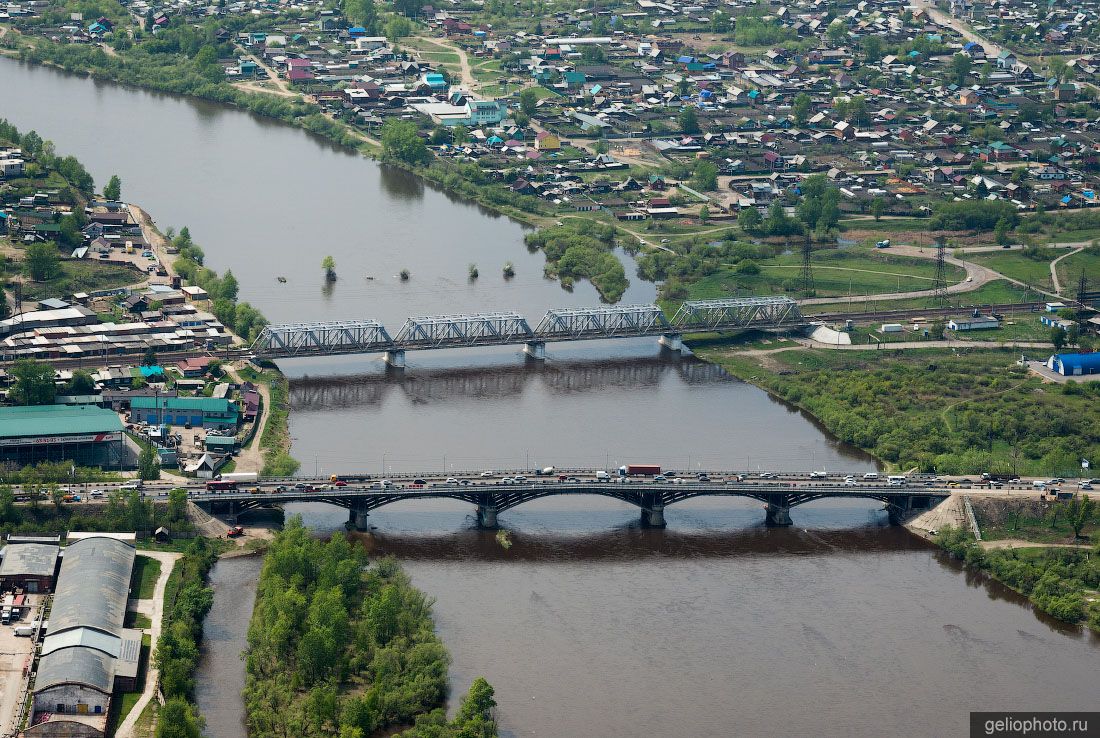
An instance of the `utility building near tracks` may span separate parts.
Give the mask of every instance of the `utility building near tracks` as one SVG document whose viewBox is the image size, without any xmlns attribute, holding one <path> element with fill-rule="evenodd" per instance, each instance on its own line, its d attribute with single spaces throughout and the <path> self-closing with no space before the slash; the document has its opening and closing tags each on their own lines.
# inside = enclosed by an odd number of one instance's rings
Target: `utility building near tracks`
<svg viewBox="0 0 1100 738">
<path fill-rule="evenodd" d="M 42 461 L 70 461 L 77 466 L 95 466 L 118 469 L 123 459 L 122 422 L 117 414 L 110 410 L 88 405 L 43 405 L 0 408 L 0 462 L 22 465 L 36 464 Z"/>
<path fill-rule="evenodd" d="M 136 688 L 141 647 L 141 631 L 123 628 L 131 578 L 136 554 L 134 546 L 113 538 L 89 536 L 65 547 L 49 621 L 48 634 L 44 640 L 33 683 L 33 717 L 26 736 L 98 738 L 105 735 L 112 692 L 116 690 L 131 691 Z"/>
</svg>

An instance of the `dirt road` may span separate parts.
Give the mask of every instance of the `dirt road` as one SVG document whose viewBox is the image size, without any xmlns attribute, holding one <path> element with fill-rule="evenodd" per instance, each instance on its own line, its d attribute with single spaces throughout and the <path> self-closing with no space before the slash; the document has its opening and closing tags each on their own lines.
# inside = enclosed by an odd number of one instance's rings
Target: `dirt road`
<svg viewBox="0 0 1100 738">
<path fill-rule="evenodd" d="M 250 444 L 240 450 L 236 458 L 236 471 L 243 472 L 260 472 L 265 464 L 261 444 L 261 439 L 266 428 L 272 405 L 270 391 L 268 385 L 261 382 L 256 383 L 257 389 L 262 399 L 262 411 L 257 429 Z M 235 369 L 227 368 L 228 372 L 235 382 L 239 384 L 243 381 Z"/>
<path fill-rule="evenodd" d="M 1085 249 L 1082 246 L 1063 254 L 1050 262 L 1050 269 L 1054 293 L 1061 294 L 1063 290 L 1057 270 L 1057 264 L 1064 259 L 1079 253 Z"/>
</svg>

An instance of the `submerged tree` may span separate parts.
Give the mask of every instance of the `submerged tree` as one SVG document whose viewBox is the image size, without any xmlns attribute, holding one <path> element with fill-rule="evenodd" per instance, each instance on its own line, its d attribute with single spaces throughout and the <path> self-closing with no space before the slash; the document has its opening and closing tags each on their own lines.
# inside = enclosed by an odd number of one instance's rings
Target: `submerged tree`
<svg viewBox="0 0 1100 738">
<path fill-rule="evenodd" d="M 330 255 L 326 255 L 321 262 L 321 267 L 325 272 L 325 276 L 327 281 L 331 282 L 336 280 L 335 265 L 335 259 Z"/>
</svg>

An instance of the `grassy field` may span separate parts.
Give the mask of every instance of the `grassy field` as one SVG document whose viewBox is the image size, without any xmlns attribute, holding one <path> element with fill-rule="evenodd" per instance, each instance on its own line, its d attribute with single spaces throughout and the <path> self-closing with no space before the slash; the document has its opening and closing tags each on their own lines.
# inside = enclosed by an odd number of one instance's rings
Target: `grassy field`
<svg viewBox="0 0 1100 738">
<path fill-rule="evenodd" d="M 1013 500 L 1011 504 L 983 499 L 974 503 L 974 512 L 984 540 L 1019 539 L 1040 543 L 1073 543 L 1073 531 L 1066 514 L 1065 505 L 1028 499 Z M 1100 528 L 1100 517 L 1094 516 L 1093 520 L 1085 525 L 1081 536 L 1094 540 Z"/>
<path fill-rule="evenodd" d="M 131 585 L 131 594 L 138 599 L 149 599 L 153 597 L 156 583 L 161 571 L 161 561 L 150 556 L 136 556 Z"/>
<path fill-rule="evenodd" d="M 140 282 L 145 278 L 137 269 L 115 265 L 108 265 L 88 260 L 72 261 L 61 261 L 62 275 L 52 280 L 45 282 L 24 281 L 22 289 L 23 298 L 27 300 L 38 300 L 54 297 L 67 297 L 76 292 L 86 292 L 123 287 Z"/>
<path fill-rule="evenodd" d="M 836 296 L 874 294 L 932 289 L 935 267 L 931 260 L 898 256 L 883 252 L 855 248 L 815 251 L 813 257 L 814 283 L 817 296 Z M 800 276 L 801 260 L 797 254 L 786 254 L 759 263 L 760 275 L 741 274 L 731 269 L 723 270 L 696 282 L 690 289 L 691 299 L 709 299 L 741 292 L 756 294 L 784 294 L 793 290 Z M 965 271 L 949 265 L 948 282 L 957 282 L 964 278 Z"/>
<path fill-rule="evenodd" d="M 1082 271 L 1088 280 L 1090 290 L 1100 289 L 1100 250 L 1094 250 L 1090 249 L 1067 257 L 1057 264 L 1056 268 L 1065 293 L 1076 293 L 1077 284 Z"/>
<path fill-rule="evenodd" d="M 879 231 L 885 233 L 919 231 L 925 231 L 929 229 L 928 220 L 920 218 L 889 218 L 877 221 L 872 218 L 862 219 L 856 218 L 842 219 L 839 224 L 841 231 L 850 230 L 856 230 Z"/>
<path fill-rule="evenodd" d="M 956 307 L 979 306 L 994 304 L 1035 301 L 1043 297 L 1037 293 L 1026 291 L 1004 280 L 996 280 L 972 291 L 949 295 L 948 304 Z M 857 312 L 934 307 L 937 302 L 931 297 L 886 300 L 851 303 L 824 303 L 802 306 L 803 314 Z"/>
<path fill-rule="evenodd" d="M 127 611 L 125 618 L 124 627 L 142 629 L 148 629 L 152 627 L 151 619 L 146 615 L 133 611 Z"/>
<path fill-rule="evenodd" d="M 990 268 L 1007 277 L 1018 280 L 1029 285 L 1048 290 L 1053 288 L 1050 272 L 1049 261 L 1029 258 L 1020 250 L 998 252 L 965 254 L 962 258 L 977 264 Z M 1052 259 L 1064 253 L 1060 251 L 1052 255 Z"/>
</svg>

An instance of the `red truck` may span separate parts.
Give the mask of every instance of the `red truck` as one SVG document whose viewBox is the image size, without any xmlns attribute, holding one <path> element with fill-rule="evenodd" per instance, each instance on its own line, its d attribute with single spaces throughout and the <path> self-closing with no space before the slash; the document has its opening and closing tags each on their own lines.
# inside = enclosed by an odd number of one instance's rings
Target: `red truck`
<svg viewBox="0 0 1100 738">
<path fill-rule="evenodd" d="M 655 476 L 661 474 L 661 469 L 660 465 L 646 464 L 627 464 L 619 468 L 619 476 L 623 477 L 630 476 Z"/>
</svg>

